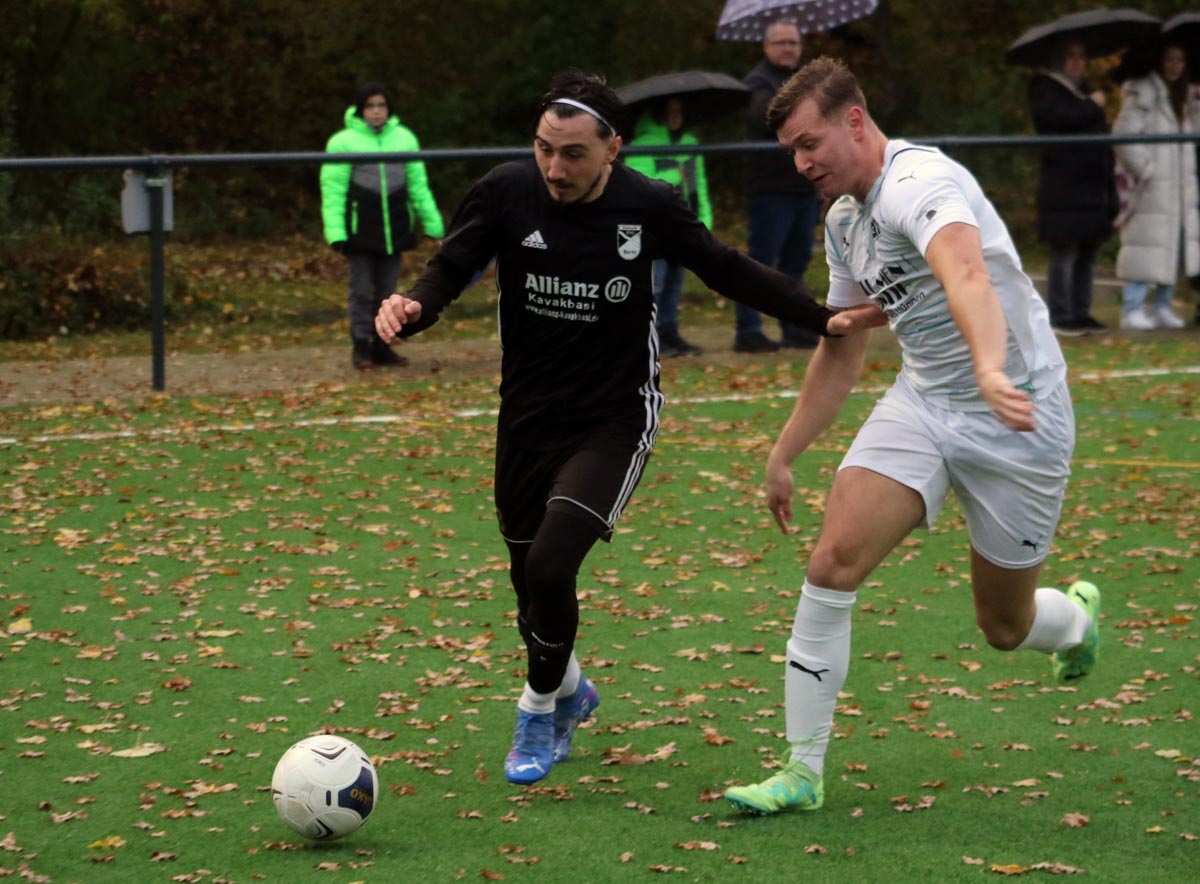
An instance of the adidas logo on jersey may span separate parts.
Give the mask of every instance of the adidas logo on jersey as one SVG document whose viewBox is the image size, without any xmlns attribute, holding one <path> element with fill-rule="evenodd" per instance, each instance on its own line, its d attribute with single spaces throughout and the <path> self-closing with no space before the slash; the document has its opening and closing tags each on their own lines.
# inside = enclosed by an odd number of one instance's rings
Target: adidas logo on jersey
<svg viewBox="0 0 1200 884">
<path fill-rule="evenodd" d="M 522 245 L 525 247 L 544 250 L 548 248 L 539 230 L 535 230 L 522 241 Z"/>
</svg>

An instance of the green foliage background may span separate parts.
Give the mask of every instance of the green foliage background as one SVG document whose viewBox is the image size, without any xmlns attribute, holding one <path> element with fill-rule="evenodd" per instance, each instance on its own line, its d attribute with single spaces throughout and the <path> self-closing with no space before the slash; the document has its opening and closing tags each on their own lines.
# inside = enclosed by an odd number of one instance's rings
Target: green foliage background
<svg viewBox="0 0 1200 884">
<path fill-rule="evenodd" d="M 742 74 L 760 57 L 757 43 L 717 43 L 713 32 L 724 0 L 593 0 L 585 5 L 509 0 L 399 0 L 386 4 L 331 0 L 6 0 L 0 39 L 0 151 L 18 156 L 317 150 L 337 128 L 357 81 L 377 78 L 392 87 L 395 107 L 428 147 L 513 145 L 528 139 L 531 105 L 553 72 L 571 65 L 604 72 L 615 85 L 671 69 L 708 68 Z M 876 15 L 808 42 L 807 53 L 845 56 L 861 76 L 881 123 L 894 135 L 1028 132 L 1023 72 L 1004 66 L 1002 48 L 1025 29 L 1059 14 L 1087 7 L 1132 5 L 1127 1 L 1047 0 L 1035 4 L 1018 0 L 883 0 Z M 264 234 L 313 226 L 315 186 L 312 168 L 183 170 L 178 179 L 180 233 Z M 5 233 L 49 223 L 68 232 L 116 232 L 115 182 L 94 173 L 36 173 L 0 184 L 0 224 Z M 443 163 L 432 172 L 439 197 L 447 210 L 479 170 Z M 1018 173 L 1028 171 L 1030 156 L 1007 157 L 993 150 L 977 160 L 986 167 Z M 1181 9 L 1180 0 L 1143 0 L 1138 7 L 1166 17 Z M 738 179 L 736 163 L 718 184 L 734 189 Z M 706 135 L 740 137 L 739 125 Z M 1023 174 L 1011 174 L 1007 187 L 1024 185 Z"/>
<path fill-rule="evenodd" d="M 614 86 L 667 70 L 702 68 L 742 75 L 761 58 L 760 44 L 717 42 L 714 33 L 724 0 L 593 0 L 585 5 L 532 0 L 401 0 L 381 5 L 349 0 L 0 0 L 0 156 L 82 156 L 320 150 L 338 127 L 359 81 L 379 79 L 392 90 L 393 108 L 427 147 L 513 146 L 528 143 L 534 103 L 552 73 L 572 65 L 605 73 Z M 1011 134 L 1031 132 L 1025 97 L 1026 72 L 1004 66 L 1003 48 L 1028 27 L 1080 8 L 1129 5 L 1129 0 L 882 0 L 876 14 L 831 33 L 806 37 L 806 57 L 828 54 L 845 58 L 862 79 L 874 114 L 890 135 L 913 138 L 955 134 Z M 0 173 L 0 340 L 26 340 L 60 334 L 144 326 L 149 309 L 144 260 L 119 260 L 121 174 L 108 170 Z M 171 244 L 224 242 L 227 261 L 269 257 L 271 247 L 298 237 L 320 249 L 317 172 L 313 165 L 188 167 L 174 170 L 175 225 Z M 1023 250 L 1035 250 L 1033 197 L 1037 151 L 976 148 L 957 152 L 980 178 Z M 735 244 L 745 241 L 741 157 L 723 154 L 707 161 L 719 236 Z M 431 162 L 430 180 L 443 212 L 449 215 L 471 182 L 493 163 L 482 160 Z M 168 311 L 179 320 L 203 294 L 169 261 Z M 701 128 L 703 141 L 741 141 L 745 134 L 737 117 Z M 1093 82 L 1109 90 L 1112 115 L 1118 104 L 1114 85 L 1102 76 L 1117 59 L 1093 61 Z M 1180 0 L 1143 0 L 1138 7 L 1165 18 L 1181 10 Z"/>
</svg>

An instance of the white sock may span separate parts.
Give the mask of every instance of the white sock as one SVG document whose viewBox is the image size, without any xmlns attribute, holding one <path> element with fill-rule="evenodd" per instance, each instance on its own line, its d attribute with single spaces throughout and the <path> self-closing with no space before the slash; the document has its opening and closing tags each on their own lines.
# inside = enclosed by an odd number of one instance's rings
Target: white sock
<svg viewBox="0 0 1200 884">
<path fill-rule="evenodd" d="M 568 661 L 568 665 L 561 684 L 556 694 L 556 698 L 568 698 L 573 696 L 578 687 L 581 677 L 581 669 L 575 654 L 573 650 Z"/>
<path fill-rule="evenodd" d="M 554 713 L 556 696 L 554 692 L 543 694 L 533 691 L 527 681 L 523 692 L 518 701 L 518 709 L 529 713 L 540 714 Z"/>
<path fill-rule="evenodd" d="M 856 592 L 843 592 L 814 586 L 806 581 L 798 604 L 791 638 L 787 645 L 785 679 L 786 721 L 787 738 L 792 748 L 791 761 L 804 761 L 814 772 L 821 773 L 832 726 L 837 697 L 847 677 L 850 656 L 851 616 L 856 597 Z"/>
<path fill-rule="evenodd" d="M 1052 653 L 1076 646 L 1083 640 L 1090 625 L 1090 619 L 1083 609 L 1068 598 L 1066 594 L 1054 588 L 1037 588 L 1034 597 L 1036 611 L 1034 621 L 1026 637 L 1017 648 L 1023 650 L 1034 650 L 1046 653 Z"/>
</svg>

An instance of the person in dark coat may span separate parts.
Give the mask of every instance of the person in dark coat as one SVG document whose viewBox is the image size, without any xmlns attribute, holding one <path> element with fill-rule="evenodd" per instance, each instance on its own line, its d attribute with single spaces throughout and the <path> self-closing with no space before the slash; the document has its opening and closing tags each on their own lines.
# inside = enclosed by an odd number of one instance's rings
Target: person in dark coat
<svg viewBox="0 0 1200 884">
<path fill-rule="evenodd" d="M 1114 157 L 1108 144 L 1068 144 L 1042 147 L 1036 203 L 1039 238 L 1050 246 L 1047 299 L 1052 327 L 1058 335 L 1076 336 L 1106 329 L 1091 315 L 1092 289 L 1095 257 L 1104 240 L 1110 236 L 1118 205 L 1114 176 Z M 1038 134 L 1075 135 L 1108 133 L 1103 91 L 1085 92 L 1086 55 L 1083 44 L 1071 40 L 1060 48 L 1057 65 L 1034 76 L 1029 86 L 1029 100 L 1035 128 Z"/>
<path fill-rule="evenodd" d="M 748 253 L 751 258 L 781 272 L 802 284 L 812 254 L 820 205 L 814 186 L 796 171 L 786 152 L 774 149 L 749 155 L 746 162 L 746 186 L 748 221 Z M 802 52 L 802 39 L 797 23 L 778 19 L 765 28 L 763 44 L 763 59 L 742 81 L 751 91 L 751 100 L 747 115 L 747 140 L 775 142 L 775 135 L 766 125 L 767 107 L 774 96 L 798 67 Z M 792 348 L 815 348 L 819 337 L 787 320 L 780 320 L 781 340 L 778 344 L 764 335 L 760 312 L 746 304 L 736 304 L 734 351 L 749 353 L 774 352 L 781 346 Z"/>
</svg>

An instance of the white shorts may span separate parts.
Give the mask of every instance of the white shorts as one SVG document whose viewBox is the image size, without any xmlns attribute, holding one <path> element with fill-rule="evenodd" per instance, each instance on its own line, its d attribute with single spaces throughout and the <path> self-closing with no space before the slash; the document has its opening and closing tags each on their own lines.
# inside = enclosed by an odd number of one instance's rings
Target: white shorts
<svg viewBox="0 0 1200 884">
<path fill-rule="evenodd" d="M 945 410 L 928 404 L 901 376 L 878 402 L 838 468 L 861 467 L 877 472 L 919 492 L 925 502 L 927 527 L 933 524 L 950 488 L 954 489 L 964 511 L 971 544 L 984 558 L 1002 568 L 1019 569 L 1036 565 L 1046 558 L 1060 515 L 1075 439 L 1074 415 L 1067 386 L 1064 380 L 1046 398 L 1036 403 L 1035 432 L 1010 431 L 991 411 L 967 412 Z"/>
</svg>

